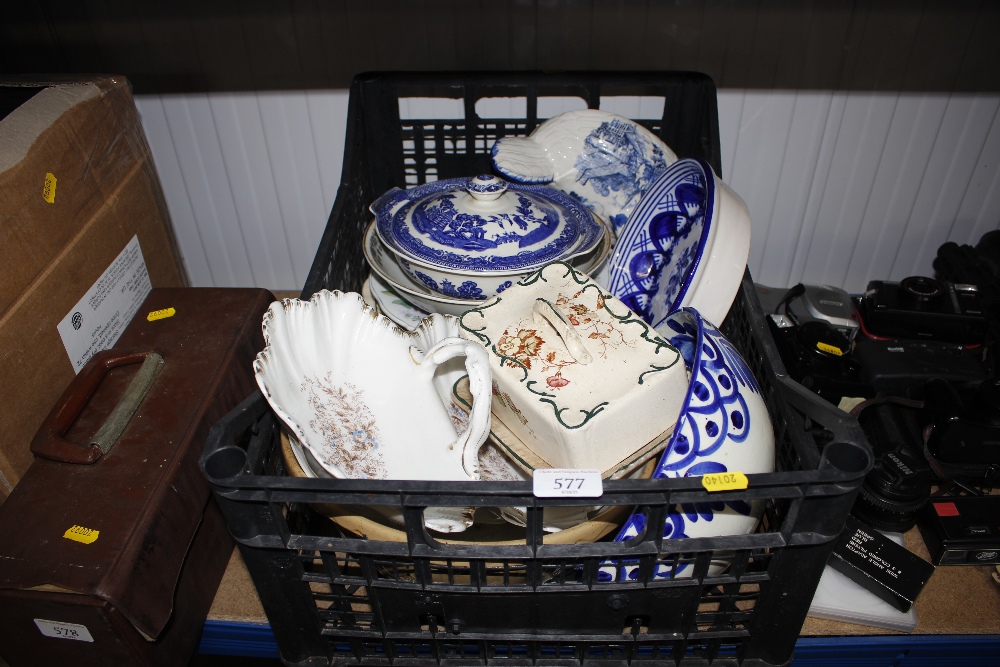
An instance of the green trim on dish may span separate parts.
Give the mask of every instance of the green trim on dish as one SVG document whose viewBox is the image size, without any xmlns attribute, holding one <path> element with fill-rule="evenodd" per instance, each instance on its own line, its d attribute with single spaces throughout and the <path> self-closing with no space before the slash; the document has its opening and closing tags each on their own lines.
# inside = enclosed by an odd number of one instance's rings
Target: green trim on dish
<svg viewBox="0 0 1000 667">
<path fill-rule="evenodd" d="M 677 355 L 674 361 L 664 367 L 650 364 L 650 368 L 639 375 L 638 384 L 642 385 L 647 374 L 668 370 L 684 360 L 678 350 L 628 308 L 625 314 L 618 314 L 608 307 L 607 300 L 616 298 L 601 287 L 588 276 L 581 274 L 566 262 L 557 261 L 546 265 L 519 281 L 519 286 L 530 286 L 540 281 L 546 283 L 553 279 L 569 279 L 583 287 L 582 293 L 595 288 L 602 301 L 601 308 L 622 325 L 639 325 L 642 330 L 639 337 L 656 346 L 654 354 L 659 354 L 662 349 L 669 349 Z M 574 426 L 567 423 L 561 415 L 571 408 L 560 408 L 555 401 L 555 395 L 544 391 L 536 391 L 534 387 L 539 382 L 529 379 L 529 368 L 516 359 L 502 354 L 496 349 L 496 344 L 484 332 L 486 325 L 474 329 L 465 323 L 475 312 L 484 323 L 486 319 L 484 311 L 497 305 L 504 299 L 500 296 L 490 303 L 468 310 L 460 316 L 459 327 L 474 336 L 499 359 L 500 366 L 519 367 L 523 372 L 523 377 L 518 381 L 524 384 L 528 391 L 538 397 L 539 402 L 551 405 L 557 422 L 569 431 L 581 428 L 604 409 L 610 402 L 604 401 L 590 409 L 577 410 L 585 415 L 583 421 Z M 557 269 L 561 266 L 565 270 L 560 275 L 548 277 L 543 274 L 548 270 Z"/>
</svg>

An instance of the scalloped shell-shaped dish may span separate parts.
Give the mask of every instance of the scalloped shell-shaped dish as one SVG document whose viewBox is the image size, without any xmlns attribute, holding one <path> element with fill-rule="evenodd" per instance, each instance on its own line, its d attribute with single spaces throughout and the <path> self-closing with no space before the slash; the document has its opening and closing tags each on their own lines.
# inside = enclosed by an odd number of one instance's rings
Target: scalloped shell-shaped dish
<svg viewBox="0 0 1000 667">
<path fill-rule="evenodd" d="M 262 322 L 266 346 L 253 362 L 256 381 L 274 411 L 329 476 L 341 478 L 429 480 L 479 480 L 478 452 L 488 434 L 490 421 L 490 375 L 488 358 L 482 347 L 456 337 L 444 337 L 424 353 L 410 336 L 366 304 L 360 294 L 322 290 L 307 301 L 288 299 L 272 303 Z M 464 371 L 469 374 L 480 410 L 473 409 L 468 430 L 458 436 L 448 411 L 450 387 L 437 388 L 434 376 L 440 371 L 450 377 L 449 361 L 464 356 Z M 440 513 L 424 513 L 428 527 L 444 532 L 457 532 L 471 525 L 471 512 L 461 508 L 442 508 Z"/>
<path fill-rule="evenodd" d="M 492 147 L 493 164 L 497 172 L 518 183 L 545 183 L 572 195 L 610 224 L 616 234 L 646 189 L 678 157 L 660 138 L 634 121 L 615 114 L 593 109 L 584 109 L 560 114 L 542 123 L 527 137 L 502 137 Z"/>
</svg>

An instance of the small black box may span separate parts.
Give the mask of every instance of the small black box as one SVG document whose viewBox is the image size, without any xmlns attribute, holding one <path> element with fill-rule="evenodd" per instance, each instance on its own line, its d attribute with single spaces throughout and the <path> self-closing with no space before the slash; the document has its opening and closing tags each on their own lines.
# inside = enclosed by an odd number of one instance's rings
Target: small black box
<svg viewBox="0 0 1000 667">
<path fill-rule="evenodd" d="M 935 567 L 850 515 L 830 558 L 829 565 L 901 611 L 908 611 L 933 572 Z"/>
<path fill-rule="evenodd" d="M 923 509 L 918 521 L 920 532 L 935 565 L 981 565 L 1000 564 L 1000 496 L 961 496 L 932 499 Z"/>
</svg>

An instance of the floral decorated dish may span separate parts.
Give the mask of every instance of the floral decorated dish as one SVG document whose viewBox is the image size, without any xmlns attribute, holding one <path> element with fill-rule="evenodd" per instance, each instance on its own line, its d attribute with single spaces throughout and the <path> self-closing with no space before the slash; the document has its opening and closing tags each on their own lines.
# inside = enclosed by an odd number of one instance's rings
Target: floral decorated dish
<svg viewBox="0 0 1000 667">
<path fill-rule="evenodd" d="M 504 137 L 497 140 L 492 148 L 493 164 L 497 172 L 518 183 L 545 183 L 573 195 L 611 225 L 614 234 L 622 226 L 646 189 L 677 158 L 671 149 L 649 130 L 627 118 L 599 110 L 587 109 L 563 113 L 542 123 L 527 137 Z"/>
<path fill-rule="evenodd" d="M 329 475 L 339 478 L 430 480 L 479 480 L 478 452 L 489 432 L 490 377 L 487 356 L 480 346 L 456 337 L 438 337 L 435 345 L 418 347 L 414 338 L 366 305 L 360 294 L 321 290 L 308 301 L 286 299 L 272 303 L 262 322 L 266 347 L 254 360 L 254 374 L 262 393 L 293 436 Z M 448 397 L 451 387 L 440 391 L 434 378 L 456 357 L 462 357 L 478 403 L 470 415 L 470 427 L 458 435 L 441 393 Z M 431 508 L 424 515 L 428 527 L 441 532 L 459 532 L 472 524 L 471 511 L 466 508 Z M 434 321 L 429 327 L 447 324 Z"/>
<path fill-rule="evenodd" d="M 620 302 L 593 281 L 564 262 L 547 265 L 486 304 L 464 313 L 460 319 L 462 338 L 480 343 L 488 350 L 494 386 L 493 414 L 541 459 L 555 467 L 611 469 L 675 424 L 687 386 L 687 374 L 678 351 Z"/>
<path fill-rule="evenodd" d="M 653 478 L 675 478 L 727 472 L 750 474 L 773 472 L 775 467 L 775 443 L 770 417 L 760 389 L 751 371 L 737 351 L 715 326 L 691 307 L 669 314 L 658 331 L 680 350 L 691 373 L 691 379 L 676 428 L 653 474 Z M 721 502 L 681 504 L 669 511 L 663 530 L 663 538 L 705 537 L 746 534 L 755 531 L 764 506 L 759 503 Z M 623 541 L 636 537 L 645 529 L 645 514 L 635 513 L 624 524 L 615 539 Z M 636 565 L 629 563 L 618 564 L 607 562 L 601 566 L 602 578 L 632 577 Z M 672 571 L 664 566 L 655 574 L 659 577 L 691 576 L 689 564 L 682 564 Z M 721 572 L 728 564 L 721 560 L 710 567 L 711 574 Z"/>
<path fill-rule="evenodd" d="M 487 173 L 476 177 L 441 180 L 407 189 L 392 188 L 371 205 L 377 234 L 387 249 L 413 279 L 446 296 L 481 300 L 491 297 L 519 278 L 551 261 L 569 261 L 594 249 L 607 231 L 592 212 L 575 199 L 556 189 L 540 186 L 510 183 Z"/>
<path fill-rule="evenodd" d="M 733 301 L 744 273 L 750 245 L 750 217 L 745 203 L 716 176 L 708 163 L 697 159 L 684 159 L 671 164 L 648 189 L 622 229 L 608 265 L 608 289 L 645 320 L 655 326 L 674 310 L 686 306 L 695 307 L 711 321 L 722 322 Z"/>
</svg>

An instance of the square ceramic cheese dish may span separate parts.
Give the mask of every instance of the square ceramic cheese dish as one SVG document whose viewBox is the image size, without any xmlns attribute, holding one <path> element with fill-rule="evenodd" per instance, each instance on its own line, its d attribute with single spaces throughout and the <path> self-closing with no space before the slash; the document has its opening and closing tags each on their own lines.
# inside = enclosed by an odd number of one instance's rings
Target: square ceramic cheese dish
<svg viewBox="0 0 1000 667">
<path fill-rule="evenodd" d="M 633 312 L 589 277 L 562 262 L 554 262 L 531 274 L 490 301 L 461 315 L 461 337 L 481 342 L 488 351 L 493 382 L 492 413 L 543 461 L 556 468 L 591 468 L 604 471 L 629 458 L 676 424 L 688 382 L 684 361 L 677 350 Z"/>
</svg>

